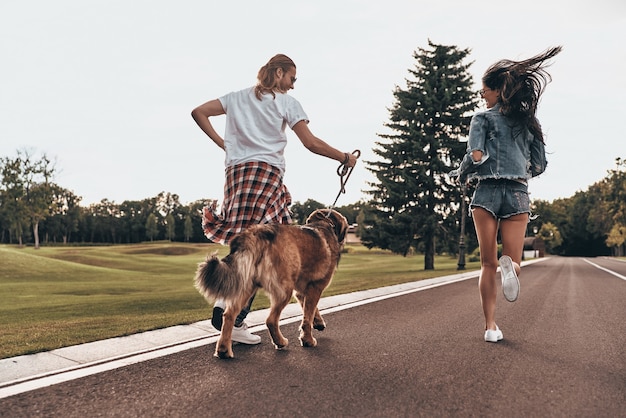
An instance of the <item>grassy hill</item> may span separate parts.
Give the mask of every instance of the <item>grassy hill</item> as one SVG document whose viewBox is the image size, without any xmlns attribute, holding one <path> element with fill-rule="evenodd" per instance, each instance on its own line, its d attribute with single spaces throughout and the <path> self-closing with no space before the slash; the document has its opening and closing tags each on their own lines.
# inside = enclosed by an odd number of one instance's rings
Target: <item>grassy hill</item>
<svg viewBox="0 0 626 418">
<path fill-rule="evenodd" d="M 192 285 L 197 263 L 203 261 L 207 254 L 218 251 L 221 256 L 226 255 L 229 248 L 211 244 L 189 244 L 161 242 L 133 245 L 78 247 L 43 247 L 37 250 L 29 247 L 0 246 L 0 358 L 43 351 L 61 347 L 181 324 L 191 323 L 209 318 L 212 309 Z M 349 245 L 342 257 L 337 274 L 323 296 L 344 293 L 456 273 L 456 258 L 437 257 L 435 271 L 423 271 L 423 256 L 402 257 L 385 251 L 368 250 L 360 245 Z M 270 304 L 262 291 L 255 300 L 254 309 L 266 308 Z M 467 269 L 478 269 L 478 263 L 468 263 Z"/>
</svg>

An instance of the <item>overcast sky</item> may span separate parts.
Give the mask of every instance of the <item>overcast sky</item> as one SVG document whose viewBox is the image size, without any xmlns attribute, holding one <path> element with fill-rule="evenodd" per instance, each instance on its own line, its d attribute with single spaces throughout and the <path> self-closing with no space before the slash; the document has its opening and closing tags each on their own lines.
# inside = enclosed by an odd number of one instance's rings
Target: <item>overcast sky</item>
<svg viewBox="0 0 626 418">
<path fill-rule="evenodd" d="M 154 197 L 161 191 L 179 194 L 183 204 L 200 199 L 223 199 L 224 155 L 193 122 L 189 112 L 200 103 L 255 84 L 258 69 L 275 53 L 285 53 L 296 62 L 298 81 L 290 94 L 300 101 L 309 117 L 313 133 L 343 151 L 362 150 L 362 159 L 347 183 L 347 193 L 339 198 L 338 206 L 369 198 L 363 192 L 374 178 L 362 162 L 376 158 L 372 150 L 388 119 L 395 86 L 406 87 L 405 81 L 414 65 L 413 51 L 433 43 L 471 49 L 472 73 L 478 91 L 482 74 L 490 64 L 502 58 L 523 59 L 558 44 L 565 47 L 550 69 L 553 79 L 541 101 L 538 114 L 546 135 L 549 165 L 546 173 L 530 183 L 531 198 L 547 200 L 568 197 L 605 177 L 618 157 L 626 158 L 623 121 L 626 116 L 626 3 L 622 0 L 528 0 L 523 2 L 448 0 L 430 1 L 412 0 L 220 1 L 198 0 L 3 0 L 0 4 L 0 157 L 15 155 L 18 148 L 57 158 L 57 183 L 82 197 L 85 205 L 107 198 L 117 203 Z M 311 198 L 329 206 L 340 190 L 335 162 L 308 152 L 290 130 L 285 181 L 296 202 Z M 223 116 L 214 125 L 223 134 Z"/>
</svg>

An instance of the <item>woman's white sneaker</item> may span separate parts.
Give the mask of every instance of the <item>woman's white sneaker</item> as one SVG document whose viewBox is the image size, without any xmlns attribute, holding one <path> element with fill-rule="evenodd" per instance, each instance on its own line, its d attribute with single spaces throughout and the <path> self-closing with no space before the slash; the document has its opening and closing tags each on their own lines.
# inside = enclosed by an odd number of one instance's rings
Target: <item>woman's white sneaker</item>
<svg viewBox="0 0 626 418">
<path fill-rule="evenodd" d="M 516 301 L 519 295 L 520 287 L 519 280 L 515 271 L 512 260 L 509 256 L 503 255 L 499 260 L 503 294 L 507 301 L 512 302 Z"/>
<path fill-rule="evenodd" d="M 503 334 L 501 330 L 496 326 L 496 330 L 489 330 L 489 329 L 485 331 L 484 338 L 486 342 L 492 342 L 494 343 L 499 341 L 503 339 Z"/>
</svg>

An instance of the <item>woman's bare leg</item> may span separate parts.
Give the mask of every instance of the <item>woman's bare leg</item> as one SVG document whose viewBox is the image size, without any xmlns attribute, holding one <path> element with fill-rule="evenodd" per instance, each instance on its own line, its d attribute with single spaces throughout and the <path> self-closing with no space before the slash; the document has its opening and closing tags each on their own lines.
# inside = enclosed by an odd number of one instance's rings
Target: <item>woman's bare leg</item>
<svg viewBox="0 0 626 418">
<path fill-rule="evenodd" d="M 485 319 L 485 329 L 496 330 L 495 313 L 497 294 L 496 273 L 498 264 L 497 253 L 497 242 L 498 220 L 491 213 L 484 209 L 477 207 L 472 210 L 472 214 L 479 244 L 480 249 L 481 271 L 479 281 L 479 289 L 483 311 Z"/>
<path fill-rule="evenodd" d="M 500 220 L 500 232 L 502 243 L 502 254 L 511 257 L 517 275 L 519 276 L 521 271 L 520 265 L 522 257 L 524 241 L 529 218 L 528 213 L 524 213 Z"/>
</svg>

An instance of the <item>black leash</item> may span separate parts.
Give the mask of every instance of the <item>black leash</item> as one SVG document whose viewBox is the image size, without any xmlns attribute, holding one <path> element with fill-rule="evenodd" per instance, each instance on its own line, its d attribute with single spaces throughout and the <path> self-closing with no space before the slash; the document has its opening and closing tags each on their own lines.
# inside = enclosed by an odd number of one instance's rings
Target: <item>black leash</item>
<svg viewBox="0 0 626 418">
<path fill-rule="evenodd" d="M 344 163 L 341 163 L 337 169 L 337 173 L 340 178 L 340 189 L 335 200 L 332 205 L 328 208 L 329 210 L 327 217 L 329 217 L 332 209 L 334 208 L 341 194 L 345 194 L 345 186 L 353 170 L 356 165 L 351 167 L 346 166 Z M 361 154 L 360 150 L 356 149 L 358 150 L 353 151 L 351 155 L 355 155 L 358 160 Z"/>
</svg>

